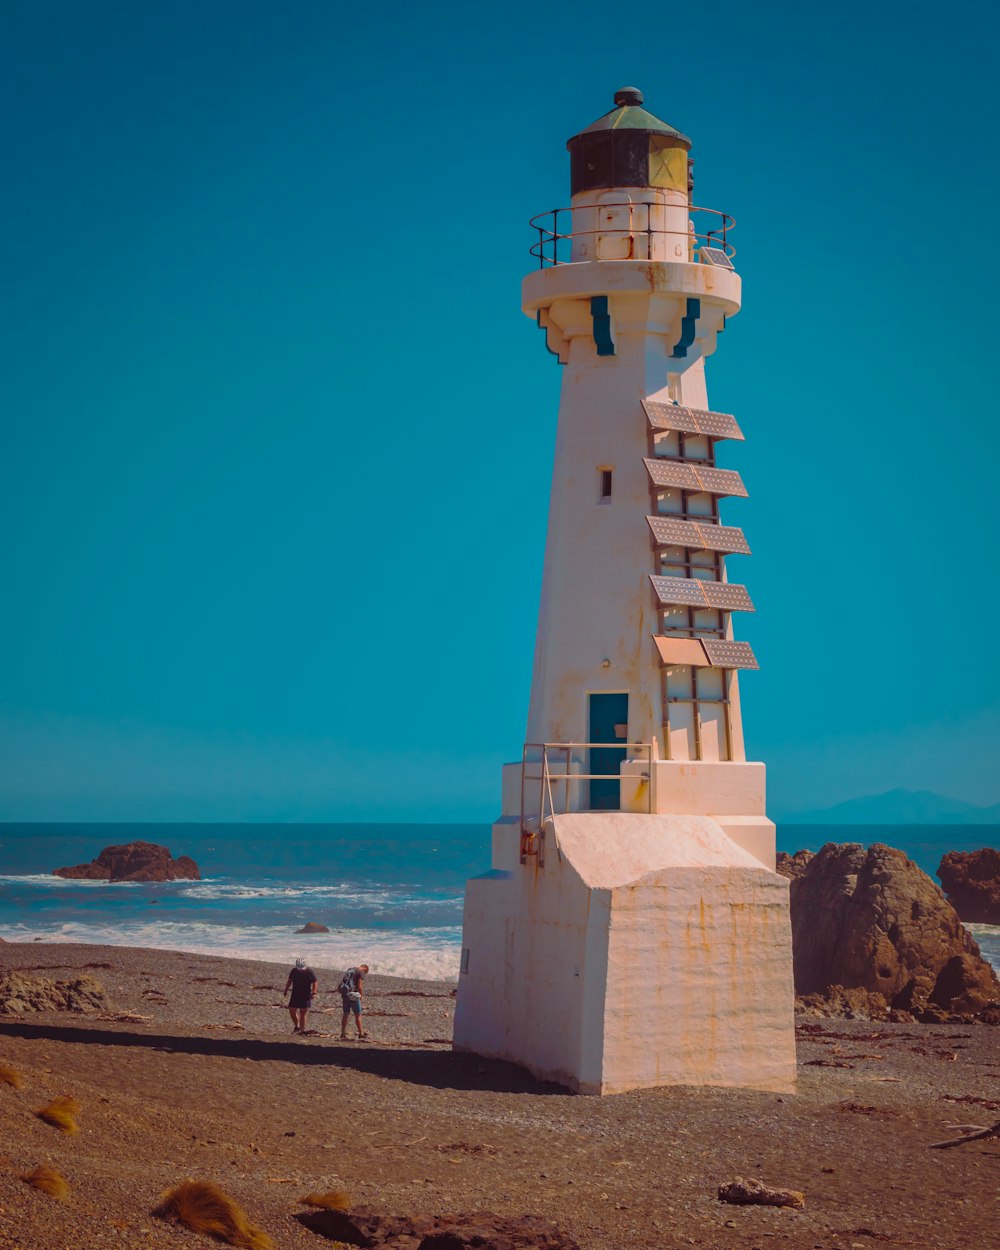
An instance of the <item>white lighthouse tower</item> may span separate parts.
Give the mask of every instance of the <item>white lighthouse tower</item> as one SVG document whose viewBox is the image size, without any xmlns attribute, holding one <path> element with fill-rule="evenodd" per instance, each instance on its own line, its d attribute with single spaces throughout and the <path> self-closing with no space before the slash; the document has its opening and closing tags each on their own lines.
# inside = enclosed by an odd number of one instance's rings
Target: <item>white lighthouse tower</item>
<svg viewBox="0 0 1000 1250">
<path fill-rule="evenodd" d="M 467 884 L 455 1047 L 515 1061 L 582 1092 L 611 1093 L 635 1087 L 685 1083 L 790 1088 L 795 1074 L 791 943 L 787 882 L 774 872 L 775 829 L 765 814 L 765 765 L 745 760 L 737 672 L 758 667 L 749 645 L 734 640 L 734 616 L 754 609 L 746 587 L 728 579 L 727 556 L 750 553 L 741 529 L 721 523 L 720 500 L 747 495 L 739 473 L 715 465 L 718 444 L 744 438 L 734 418 L 708 408 L 704 362 L 742 298 L 726 214 L 692 207 L 689 139 L 645 110 L 639 90 L 617 91 L 614 109 L 570 140 L 572 206 L 535 218 L 537 267 L 523 282 L 522 302 L 564 367 L 543 581 L 527 734 L 521 762 L 504 767 L 502 816 L 493 827 L 493 868 Z"/>
</svg>

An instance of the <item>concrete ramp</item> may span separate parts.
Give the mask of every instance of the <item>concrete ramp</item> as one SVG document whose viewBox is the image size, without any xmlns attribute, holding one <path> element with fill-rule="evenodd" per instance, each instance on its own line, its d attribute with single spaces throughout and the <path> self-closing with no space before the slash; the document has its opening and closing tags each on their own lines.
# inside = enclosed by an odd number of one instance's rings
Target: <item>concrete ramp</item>
<svg viewBox="0 0 1000 1250">
<path fill-rule="evenodd" d="M 653 872 L 669 868 L 736 868 L 761 869 L 760 861 L 732 841 L 715 820 L 707 816 L 653 815 L 614 811 L 558 814 L 549 819 L 559 847 L 586 885 L 603 888 L 627 884 Z"/>
</svg>

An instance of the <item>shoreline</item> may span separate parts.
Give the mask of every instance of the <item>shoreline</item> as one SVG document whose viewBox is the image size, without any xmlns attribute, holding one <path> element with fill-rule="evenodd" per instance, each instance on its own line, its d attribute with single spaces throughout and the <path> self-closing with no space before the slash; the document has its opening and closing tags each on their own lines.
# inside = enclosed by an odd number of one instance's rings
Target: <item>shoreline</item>
<svg viewBox="0 0 1000 1250">
<path fill-rule="evenodd" d="M 890 1241 L 919 1250 L 964 1250 L 985 1240 L 995 1198 L 999 1142 L 931 1152 L 951 1124 L 996 1122 L 1000 1029 L 981 1025 L 903 1025 L 798 1017 L 798 1091 L 787 1096 L 746 1089 L 663 1087 L 601 1099 L 569 1094 L 513 1065 L 452 1052 L 453 983 L 371 975 L 366 986 L 367 1042 L 339 1042 L 340 1007 L 334 977 L 321 974 L 313 1036 L 295 1037 L 280 995 L 288 965 L 132 947 L 19 941 L 0 945 L 0 967 L 63 980 L 85 970 L 105 985 L 120 1019 L 52 1012 L 0 1016 L 0 1056 L 26 1078 L 22 1090 L 0 1086 L 0 1247 L 31 1250 L 77 1245 L 112 1250 L 205 1250 L 204 1239 L 148 1216 L 161 1191 L 188 1175 L 219 1182 L 274 1239 L 279 1250 L 320 1250 L 326 1243 L 294 1220 L 298 1197 L 312 1189 L 345 1188 L 356 1203 L 390 1214 L 490 1210 L 502 1215 L 538 1214 L 552 1220 L 588 1250 L 666 1250 L 691 1245 L 713 1250 L 872 1248 Z M 715 1190 L 735 1176 L 749 1176 L 806 1193 L 805 1211 L 722 1205 Z M 44 1100 L 68 1092 L 81 1101 L 79 1135 L 59 1135 L 31 1114 Z M 60 1168 L 72 1187 L 69 1201 L 57 1203 L 17 1179 L 42 1161 Z"/>
<path fill-rule="evenodd" d="M 283 966 L 301 955 L 315 968 L 339 973 L 353 964 L 366 962 L 374 969 L 387 964 L 391 967 L 419 962 L 454 965 L 454 976 L 429 976 L 401 971 L 374 972 L 378 976 L 401 980 L 447 981 L 452 987 L 457 986 L 461 944 L 460 932 L 453 944 L 429 943 L 411 949 L 414 931 L 384 931 L 373 938 L 371 930 L 333 929 L 327 934 L 299 934 L 290 930 L 283 930 L 282 943 L 287 956 L 285 960 L 274 958 L 270 952 L 246 951 L 225 944 L 199 945 L 157 945 L 140 942 L 83 940 L 76 936 L 55 936 L 50 931 L 42 935 L 30 935 L 12 926 L 0 927 L 0 942 L 9 947 L 36 946 L 89 946 L 112 950 L 148 950 L 163 954 L 180 954 Z M 324 953 L 323 945 L 341 949 L 348 957 L 338 961 L 335 948 Z"/>
<path fill-rule="evenodd" d="M 283 943 L 289 965 L 300 954 L 315 968 L 338 973 L 352 964 L 366 962 L 375 970 L 372 975 L 405 981 L 445 982 L 452 987 L 458 985 L 462 930 L 458 926 L 455 942 L 429 942 L 408 951 L 407 943 L 420 936 L 420 929 L 381 931 L 374 938 L 371 929 L 333 929 L 327 934 L 301 934 L 283 930 Z M 29 932 L 9 925 L 0 927 L 0 943 L 9 946 L 91 946 L 117 950 L 148 950 L 163 954 L 183 954 L 283 966 L 283 961 L 267 953 L 221 945 L 157 945 L 145 943 L 82 940 L 74 934 L 65 937 L 49 933 L 29 936 Z M 973 922 L 963 922 L 965 929 L 976 942 L 984 959 L 1000 974 L 1000 926 Z M 454 975 L 427 976 L 424 972 L 395 971 L 407 962 L 454 966 Z M 338 960 L 334 951 L 324 952 L 323 947 L 339 945 L 346 957 Z M 395 970 L 383 972 L 377 970 L 387 964 Z"/>
</svg>

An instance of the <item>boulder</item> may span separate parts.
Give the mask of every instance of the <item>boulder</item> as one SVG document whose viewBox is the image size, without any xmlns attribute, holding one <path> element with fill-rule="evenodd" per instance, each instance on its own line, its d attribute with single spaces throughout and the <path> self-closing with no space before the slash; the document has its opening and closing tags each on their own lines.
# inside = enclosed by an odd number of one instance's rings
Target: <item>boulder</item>
<svg viewBox="0 0 1000 1250">
<path fill-rule="evenodd" d="M 321 923 L 310 921 L 301 928 L 295 932 L 301 934 L 320 933 L 329 933 L 330 929 Z"/>
<path fill-rule="evenodd" d="M 964 922 L 1000 925 L 1000 849 L 985 848 L 971 852 L 949 852 L 942 859 L 937 872 L 949 901 Z"/>
<path fill-rule="evenodd" d="M 55 981 L 44 978 L 26 976 L 16 971 L 0 974 L 0 1013 L 19 1015 L 34 1011 L 58 1010 L 84 1013 L 109 1010 L 108 1000 L 102 983 L 87 974 L 69 981 Z"/>
<path fill-rule="evenodd" d="M 806 1015 L 866 1020 L 885 1020 L 889 1013 L 889 1005 L 883 994 L 858 987 L 847 989 L 841 985 L 831 985 L 822 993 L 811 993 L 800 997 L 797 1004 Z"/>
<path fill-rule="evenodd" d="M 297 1215 L 296 1219 L 311 1231 L 339 1244 L 377 1248 L 381 1250 L 544 1250 L 580 1250 L 579 1244 L 549 1221 L 539 1216 L 502 1217 L 488 1212 L 464 1214 L 398 1216 L 380 1214 L 371 1208 L 362 1206 L 351 1211 L 319 1210 Z"/>
<path fill-rule="evenodd" d="M 858 990 L 883 998 L 888 1008 L 915 1013 L 973 1015 L 1000 998 L 1000 982 L 940 889 L 903 852 L 878 843 L 865 850 L 861 845 L 828 843 L 807 864 L 803 873 L 791 881 L 790 892 L 795 988 L 799 996 L 819 995 L 828 1002 L 840 1002 L 843 1010 L 879 1010 L 878 1000 L 847 1000 L 842 995 Z"/>
<path fill-rule="evenodd" d="M 111 882 L 128 881 L 162 882 L 183 879 L 200 880 L 200 872 L 194 860 L 186 855 L 173 859 L 168 848 L 142 841 L 135 841 L 128 844 L 105 847 L 92 863 L 55 869 L 52 874 L 69 879 L 107 880 Z"/>
<path fill-rule="evenodd" d="M 800 850 L 791 855 L 785 852 L 778 852 L 776 858 L 776 871 L 787 878 L 795 879 L 804 875 L 809 863 L 814 857 L 814 853 L 807 850 Z"/>
</svg>

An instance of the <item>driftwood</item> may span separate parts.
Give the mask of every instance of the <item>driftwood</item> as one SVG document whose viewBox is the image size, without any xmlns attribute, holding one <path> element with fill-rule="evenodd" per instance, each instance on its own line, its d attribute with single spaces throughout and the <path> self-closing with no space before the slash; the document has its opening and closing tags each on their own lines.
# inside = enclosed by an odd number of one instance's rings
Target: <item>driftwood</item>
<svg viewBox="0 0 1000 1250">
<path fill-rule="evenodd" d="M 757 1204 L 802 1209 L 805 1204 L 805 1193 L 792 1190 L 771 1188 L 759 1180 L 747 1180 L 737 1176 L 733 1181 L 719 1187 L 718 1196 L 720 1201 L 735 1204 Z"/>
<path fill-rule="evenodd" d="M 931 1144 L 929 1148 L 938 1149 L 943 1149 L 967 1144 L 972 1142 L 1000 1138 L 1000 1121 L 990 1127 L 975 1125 L 950 1125 L 949 1127 L 959 1132 L 961 1136 Z"/>
</svg>

